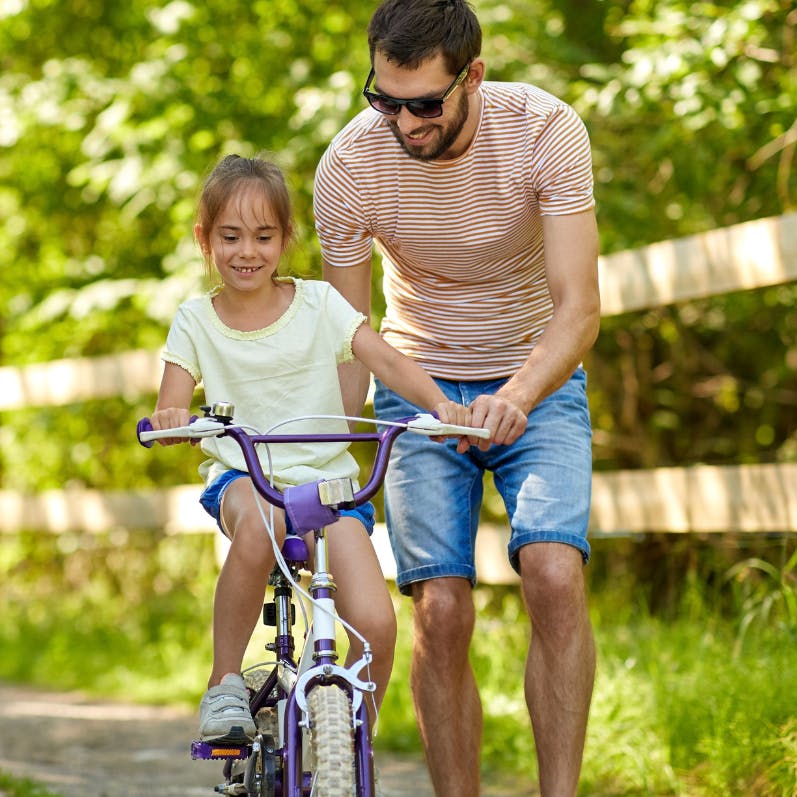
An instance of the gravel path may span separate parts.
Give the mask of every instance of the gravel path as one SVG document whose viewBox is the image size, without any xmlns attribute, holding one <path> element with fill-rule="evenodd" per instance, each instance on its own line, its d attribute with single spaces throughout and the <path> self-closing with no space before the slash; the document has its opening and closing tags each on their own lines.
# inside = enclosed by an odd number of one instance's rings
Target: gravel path
<svg viewBox="0 0 797 797">
<path fill-rule="evenodd" d="M 74 693 L 49 692 L 0 683 L 0 769 L 18 777 L 30 778 L 65 797 L 210 797 L 214 794 L 213 786 L 222 781 L 220 763 L 191 760 L 187 747 L 196 731 L 196 718 L 192 713 L 171 708 L 96 702 Z M 432 797 L 433 793 L 423 760 L 417 757 L 379 753 L 377 759 L 384 797 Z M 532 793 L 520 784 L 510 782 L 483 790 L 483 797 L 531 797 Z"/>
</svg>

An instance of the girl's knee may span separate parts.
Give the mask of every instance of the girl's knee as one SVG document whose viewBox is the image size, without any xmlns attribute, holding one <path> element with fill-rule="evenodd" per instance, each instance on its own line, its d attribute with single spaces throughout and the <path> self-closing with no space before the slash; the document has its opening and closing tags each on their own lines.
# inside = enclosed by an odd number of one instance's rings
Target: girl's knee
<svg viewBox="0 0 797 797">
<path fill-rule="evenodd" d="M 253 528 L 250 524 L 242 523 L 233 532 L 228 557 L 233 557 L 236 562 L 237 566 L 249 570 L 260 570 L 273 567 L 274 555 L 271 542 L 261 526 L 259 529 Z"/>
<path fill-rule="evenodd" d="M 352 624 L 357 630 L 369 643 L 373 649 L 378 648 L 391 651 L 395 649 L 397 634 L 397 620 L 391 603 L 388 610 L 383 609 L 365 614 Z M 357 638 L 350 634 L 352 645 Z"/>
</svg>

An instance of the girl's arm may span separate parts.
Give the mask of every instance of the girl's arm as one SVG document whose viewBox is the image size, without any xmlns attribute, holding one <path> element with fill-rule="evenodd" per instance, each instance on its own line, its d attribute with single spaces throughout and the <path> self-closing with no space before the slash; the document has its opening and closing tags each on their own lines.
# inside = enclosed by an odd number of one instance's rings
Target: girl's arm
<svg viewBox="0 0 797 797">
<path fill-rule="evenodd" d="M 449 400 L 438 386 L 422 367 L 384 341 L 380 335 L 365 322 L 358 329 L 352 341 L 352 349 L 355 356 L 387 386 L 411 402 L 427 410 L 435 410 L 442 422 L 462 425 L 470 425 L 471 412 L 469 408 Z M 468 447 L 461 441 L 463 451 Z"/>
<path fill-rule="evenodd" d="M 188 424 L 190 417 L 190 407 L 196 383 L 187 371 L 174 363 L 166 362 L 155 409 L 150 419 L 153 429 L 158 430 L 171 428 Z M 172 438 L 158 441 L 163 445 L 172 445 L 179 442 L 186 442 L 181 438 Z"/>
</svg>

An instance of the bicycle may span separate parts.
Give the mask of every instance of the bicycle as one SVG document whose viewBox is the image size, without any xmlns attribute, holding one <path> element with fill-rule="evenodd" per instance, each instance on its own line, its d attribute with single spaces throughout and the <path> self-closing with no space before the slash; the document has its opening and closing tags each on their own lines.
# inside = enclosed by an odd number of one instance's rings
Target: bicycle
<svg viewBox="0 0 797 797">
<path fill-rule="evenodd" d="M 233 423 L 234 406 L 222 402 L 203 408 L 204 418 L 193 417 L 186 427 L 155 431 L 146 417 L 138 423 L 137 436 L 142 445 L 150 447 L 156 439 L 229 436 L 240 445 L 254 488 L 273 507 L 285 509 L 295 532 L 286 537 L 280 549 L 274 540 L 276 563 L 268 581 L 274 599 L 264 604 L 263 623 L 275 629 L 274 640 L 264 646 L 276 658 L 243 671 L 258 732 L 250 743 L 191 742 L 192 759 L 223 760 L 225 782 L 215 787 L 217 794 L 266 797 L 375 797 L 371 728 L 365 698 L 377 686 L 363 675 L 372 659 L 368 642 L 359 635 L 364 651 L 360 660 L 347 667 L 338 666 L 334 624 L 343 622 L 335 613 L 333 577 L 329 572 L 325 527 L 339 517 L 339 510 L 364 504 L 379 491 L 386 472 L 390 451 L 397 435 L 409 431 L 429 436 L 462 435 L 489 438 L 489 430 L 444 424 L 432 415 L 424 414 L 387 423 L 358 418 L 386 426 L 383 431 L 305 434 L 260 434 Z M 367 483 L 356 492 L 350 479 L 321 480 L 278 491 L 266 477 L 255 447 L 261 445 L 292 443 L 355 442 L 361 441 L 377 444 Z M 308 565 L 308 548 L 302 535 L 312 532 L 315 539 L 313 573 L 306 596 L 311 603 L 311 616 L 300 656 L 296 656 L 294 592 L 299 588 L 300 571 Z"/>
</svg>

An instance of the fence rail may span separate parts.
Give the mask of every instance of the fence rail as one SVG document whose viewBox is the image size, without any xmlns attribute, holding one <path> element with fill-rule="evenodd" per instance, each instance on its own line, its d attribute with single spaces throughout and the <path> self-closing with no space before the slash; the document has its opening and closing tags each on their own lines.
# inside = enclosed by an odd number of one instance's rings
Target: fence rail
<svg viewBox="0 0 797 797">
<path fill-rule="evenodd" d="M 797 532 L 797 463 L 717 467 L 702 466 L 594 474 L 591 533 L 605 535 L 652 531 L 687 532 Z M 602 257 L 599 262 L 603 316 L 608 316 L 659 305 L 797 281 L 797 213 L 763 219 Z M 71 489 L 26 496 L 0 489 L 0 533 L 28 528 L 56 533 L 105 531 L 117 527 L 162 528 L 171 533 L 211 530 L 213 526 L 197 504 L 198 487 L 194 485 L 153 491 L 119 492 Z M 158 350 L 140 350 L 99 357 L 62 360 L 21 367 L 0 367 L 0 392 L 5 410 L 34 406 L 56 406 L 122 395 L 131 398 L 157 391 L 161 370 Z M 514 579 L 504 553 L 507 530 L 488 527 L 481 536 L 477 556 L 482 580 L 495 583 Z M 374 540 L 388 574 L 395 568 L 382 528 Z"/>
</svg>

